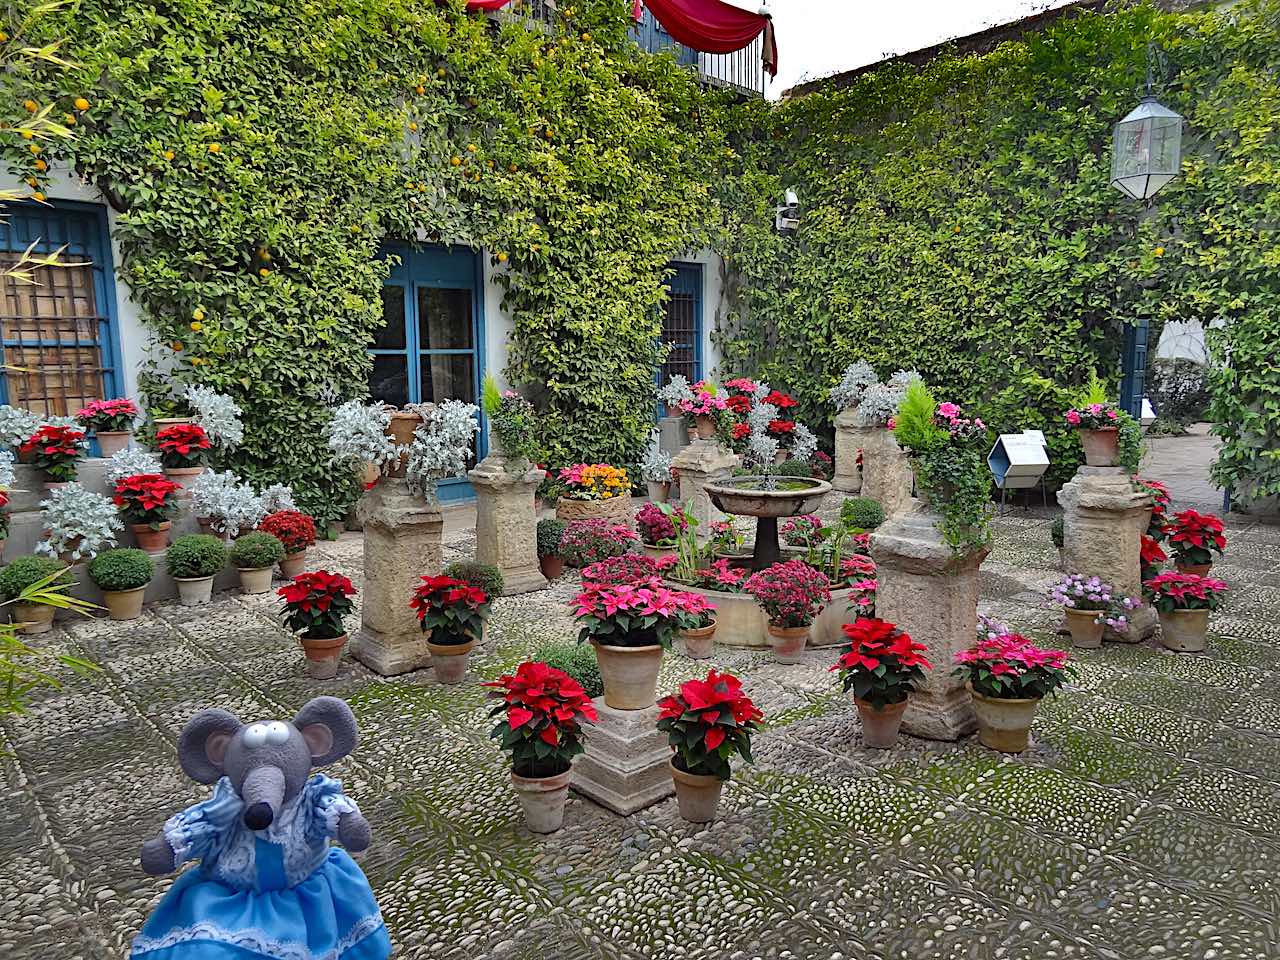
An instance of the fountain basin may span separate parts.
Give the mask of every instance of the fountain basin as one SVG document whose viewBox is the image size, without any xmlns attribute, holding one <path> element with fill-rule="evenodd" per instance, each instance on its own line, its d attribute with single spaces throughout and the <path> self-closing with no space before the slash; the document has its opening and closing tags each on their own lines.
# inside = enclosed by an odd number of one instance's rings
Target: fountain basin
<svg viewBox="0 0 1280 960">
<path fill-rule="evenodd" d="M 786 477 L 745 476 L 736 478 L 729 483 L 705 485 L 704 490 L 715 506 L 725 513 L 762 518 L 780 518 L 797 516 L 814 512 L 820 505 L 824 496 L 832 490 L 831 484 L 822 480 Z M 765 489 L 767 484 L 774 484 L 777 489 Z"/>
</svg>

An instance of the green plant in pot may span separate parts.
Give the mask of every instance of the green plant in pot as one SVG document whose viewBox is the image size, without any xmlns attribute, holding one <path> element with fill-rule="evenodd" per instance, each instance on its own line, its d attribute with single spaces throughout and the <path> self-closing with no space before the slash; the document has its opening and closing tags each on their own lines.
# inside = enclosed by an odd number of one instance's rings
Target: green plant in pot
<svg viewBox="0 0 1280 960">
<path fill-rule="evenodd" d="M 124 621 L 140 618 L 146 587 L 151 582 L 154 572 L 154 563 L 150 555 L 144 550 L 132 548 L 111 549 L 100 553 L 88 564 L 87 571 L 90 578 L 102 591 L 110 619 Z"/>
<path fill-rule="evenodd" d="M 538 521 L 536 530 L 537 550 L 541 572 L 547 580 L 554 581 L 563 574 L 564 560 L 560 553 L 562 540 L 567 523 L 551 518 L 545 518 Z"/>
<path fill-rule="evenodd" d="M 1157 610 L 1161 627 L 1161 643 L 1168 649 L 1180 652 L 1201 652 L 1207 648 L 1206 636 L 1210 614 L 1222 604 L 1229 586 L 1220 579 L 1180 572 L 1166 572 L 1146 580 L 1144 586 L 1152 604 Z"/>
<path fill-rule="evenodd" d="M 491 454 L 504 455 L 512 468 L 527 469 L 529 462 L 537 460 L 540 450 L 537 440 L 537 414 L 531 402 L 514 390 L 502 391 L 491 374 L 486 373 L 483 381 L 482 392 L 482 405 L 490 427 L 489 439 Z"/>
<path fill-rule="evenodd" d="M 410 602 L 410 607 L 417 612 L 421 629 L 428 634 L 427 644 L 436 678 L 441 684 L 457 684 L 464 678 L 470 653 L 481 636 L 490 610 L 491 599 L 484 589 L 457 578 L 442 575 L 423 577 Z"/>
<path fill-rule="evenodd" d="M 227 548 L 221 538 L 206 534 L 191 534 L 179 538 L 165 552 L 166 567 L 178 586 L 180 603 L 185 606 L 192 606 L 208 603 L 211 597 L 214 578 L 227 563 Z"/>
<path fill-rule="evenodd" d="M 854 623 L 843 625 L 843 631 L 850 641 L 831 670 L 838 671 L 845 693 L 852 693 L 861 720 L 864 745 L 876 749 L 889 749 L 897 744 L 901 723 L 911 694 L 926 682 L 925 670 L 932 666 L 923 655 L 927 647 L 913 641 L 909 635 L 894 624 L 876 618 L 858 618 Z"/>
<path fill-rule="evenodd" d="M 242 590 L 247 594 L 261 594 L 269 592 L 274 566 L 285 557 L 285 547 L 278 538 L 265 532 L 256 531 L 242 535 L 235 540 L 230 550 L 230 561 L 239 571 Z"/>
<path fill-rule="evenodd" d="M 445 565 L 442 572 L 446 576 L 454 578 L 481 589 L 492 599 L 503 595 L 505 586 L 503 574 L 497 566 L 468 559 L 453 561 Z"/>
<path fill-rule="evenodd" d="M 1064 651 L 1038 648 L 1025 637 L 1015 633 L 982 637 L 969 649 L 956 653 L 954 675 L 965 679 L 978 721 L 979 742 L 992 749 L 1009 753 L 1022 753 L 1029 746 L 1029 733 L 1038 705 L 1043 697 L 1058 690 L 1074 672 Z"/>
<path fill-rule="evenodd" d="M 885 522 L 885 513 L 882 505 L 873 498 L 864 496 L 845 498 L 841 506 L 841 521 L 851 529 L 868 530 L 873 530 Z"/>
<path fill-rule="evenodd" d="M 69 580 L 70 572 L 62 561 L 30 554 L 16 558 L 0 571 L 0 604 L 13 604 L 13 622 L 21 633 L 28 635 L 42 634 L 51 630 L 56 609 L 66 609 L 86 615 L 95 605 L 71 596 L 67 591 L 76 584 Z"/>
<path fill-rule="evenodd" d="M 599 669 L 599 665 L 593 649 L 571 641 L 549 641 L 539 646 L 534 652 L 532 659 L 564 672 L 581 684 L 588 697 L 595 699 L 603 694 L 603 683 Z"/>
</svg>

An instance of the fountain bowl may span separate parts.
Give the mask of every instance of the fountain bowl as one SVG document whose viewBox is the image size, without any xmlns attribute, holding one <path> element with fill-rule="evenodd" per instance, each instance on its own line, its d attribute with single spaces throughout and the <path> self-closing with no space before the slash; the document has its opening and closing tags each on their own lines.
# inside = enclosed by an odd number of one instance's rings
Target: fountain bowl
<svg viewBox="0 0 1280 960">
<path fill-rule="evenodd" d="M 762 518 L 785 518 L 811 513 L 818 509 L 825 495 L 833 489 L 829 482 L 814 479 L 786 477 L 744 476 L 723 484 L 708 484 L 703 488 L 713 504 L 722 511 L 729 514 Z M 773 484 L 776 489 L 767 489 L 767 484 Z"/>
</svg>

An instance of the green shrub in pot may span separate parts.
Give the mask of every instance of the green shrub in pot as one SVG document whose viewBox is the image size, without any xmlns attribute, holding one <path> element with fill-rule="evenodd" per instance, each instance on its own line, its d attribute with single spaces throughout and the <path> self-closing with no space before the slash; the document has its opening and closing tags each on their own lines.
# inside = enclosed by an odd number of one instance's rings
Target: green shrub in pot
<svg viewBox="0 0 1280 960">
<path fill-rule="evenodd" d="M 443 570 L 444 575 L 480 588 L 492 599 L 503 596 L 504 578 L 500 570 L 495 566 L 472 560 L 461 560 L 448 563 Z"/>
<path fill-rule="evenodd" d="M 230 549 L 230 559 L 232 564 L 240 569 L 259 569 L 272 567 L 285 556 L 283 544 L 273 535 L 262 532 L 250 532 L 236 539 Z"/>
<path fill-rule="evenodd" d="M 152 579 L 154 572 L 154 564 L 150 555 L 141 549 L 122 548 L 104 551 L 96 556 L 88 565 L 87 572 L 92 581 L 104 592 L 130 591 L 146 586 Z"/>
<path fill-rule="evenodd" d="M 224 543 L 219 538 L 204 534 L 191 534 L 178 538 L 165 552 L 166 567 L 175 579 L 190 579 L 210 577 L 221 571 L 227 560 L 227 551 Z"/>
</svg>

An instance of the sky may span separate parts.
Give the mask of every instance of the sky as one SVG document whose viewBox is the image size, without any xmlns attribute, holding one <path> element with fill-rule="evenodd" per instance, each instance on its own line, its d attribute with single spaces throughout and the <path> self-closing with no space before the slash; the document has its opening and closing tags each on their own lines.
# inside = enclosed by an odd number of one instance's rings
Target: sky
<svg viewBox="0 0 1280 960">
<path fill-rule="evenodd" d="M 1018 20 L 1051 7 L 1062 6 L 1066 0 L 770 0 L 769 7 L 774 21 L 779 51 L 779 72 L 766 94 L 775 100 L 785 89 L 805 80 L 823 77 L 978 31 L 992 26 Z M 759 8 L 759 0 L 728 0 L 736 6 L 754 10 Z"/>
</svg>

